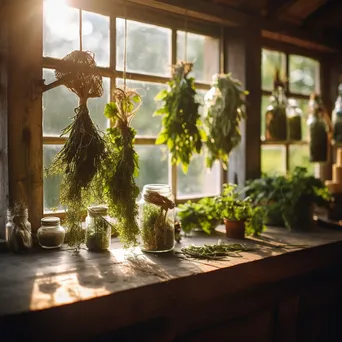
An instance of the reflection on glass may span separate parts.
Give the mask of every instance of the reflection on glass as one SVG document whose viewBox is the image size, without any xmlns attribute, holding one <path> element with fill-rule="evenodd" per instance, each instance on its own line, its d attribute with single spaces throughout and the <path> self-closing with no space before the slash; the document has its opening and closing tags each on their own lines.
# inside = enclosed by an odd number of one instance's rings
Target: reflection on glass
<svg viewBox="0 0 342 342">
<path fill-rule="evenodd" d="M 310 58 L 305 57 L 296 55 L 290 55 L 289 59 L 290 79 L 290 91 L 294 93 L 309 95 L 314 92 L 319 90 L 319 62 Z"/>
<path fill-rule="evenodd" d="M 132 127 L 136 129 L 138 136 L 157 136 L 161 129 L 161 116 L 153 116 L 154 112 L 161 107 L 162 101 L 156 102 L 154 98 L 161 90 L 166 88 L 166 85 L 154 83 L 138 81 L 128 80 L 126 82 L 126 86 L 137 91 L 141 95 L 142 101 L 142 105 L 139 110 L 134 117 L 132 121 Z M 118 78 L 117 82 L 118 86 L 123 85 L 123 80 Z"/>
<path fill-rule="evenodd" d="M 165 146 L 160 146 L 136 145 L 135 149 L 139 157 L 139 166 L 140 164 L 139 176 L 136 181 L 141 191 L 144 185 L 149 184 L 168 184 L 168 154 Z"/>
<path fill-rule="evenodd" d="M 293 171 L 295 167 L 299 166 L 301 167 L 305 167 L 308 169 L 309 173 L 314 174 L 314 164 L 309 161 L 310 158 L 309 153 L 309 146 L 307 145 L 291 145 L 289 149 L 289 152 L 290 170 Z"/>
<path fill-rule="evenodd" d="M 62 58 L 74 50 L 79 49 L 80 45 L 79 38 L 79 10 L 77 9 L 66 6 L 65 1 L 61 0 L 44 0 L 43 25 L 43 55 L 45 56 L 57 58 Z"/>
<path fill-rule="evenodd" d="M 280 70 L 280 77 L 282 78 L 285 76 L 286 60 L 285 54 L 280 52 L 271 50 L 263 49 L 262 52 L 262 89 L 265 90 L 269 90 L 269 91 L 273 90 L 273 83 L 276 69 Z"/>
<path fill-rule="evenodd" d="M 270 145 L 263 145 L 261 148 L 261 169 L 262 173 L 270 175 L 279 174 L 286 174 L 286 162 L 285 155 L 286 151 L 284 146 Z"/>
<path fill-rule="evenodd" d="M 82 30 L 83 50 L 93 52 L 95 55 L 95 60 L 98 66 L 108 67 L 109 65 L 110 48 L 109 29 L 109 24 L 110 22 L 109 17 L 89 12 L 82 11 Z"/>
<path fill-rule="evenodd" d="M 43 134 L 49 136 L 59 136 L 63 128 L 65 128 L 71 121 L 74 114 L 74 108 L 78 106 L 78 97 L 64 86 L 60 86 L 43 93 Z M 95 124 L 98 125 L 101 130 L 104 130 L 107 126 L 107 120 L 103 114 L 104 108 L 109 99 L 110 87 L 110 82 L 108 78 L 103 78 L 103 83 L 104 93 L 102 97 L 88 100 L 88 106 L 90 114 Z M 45 80 L 45 84 L 49 84 L 55 80 L 54 71 L 49 69 L 43 69 L 43 77 Z"/>
<path fill-rule="evenodd" d="M 127 20 L 127 71 L 145 74 L 164 76 L 170 76 L 171 72 L 171 30 L 153 25 Z M 123 70 L 124 66 L 124 59 L 123 61 L 124 51 L 125 20 L 120 18 L 116 18 L 117 43 L 116 55 L 117 61 L 116 69 Z"/>
<path fill-rule="evenodd" d="M 49 211 L 53 211 L 58 209 L 62 209 L 60 205 L 60 189 L 61 177 L 59 174 L 58 176 L 46 177 L 44 179 L 44 210 L 45 212 Z M 43 163 L 44 169 L 49 166 L 51 162 L 55 156 L 61 149 L 63 145 L 43 145 Z"/>
<path fill-rule="evenodd" d="M 200 155 L 195 155 L 192 159 L 187 174 L 183 174 L 181 166 L 177 166 L 177 197 L 205 196 L 216 195 L 220 194 L 220 165 L 219 161 L 215 162 L 211 170 L 205 167 L 205 157 L 203 153 Z"/>
<path fill-rule="evenodd" d="M 181 31 L 177 31 L 177 59 L 180 61 L 184 61 L 186 57 L 188 62 L 194 62 L 193 72 L 192 73 L 196 80 L 196 81 L 200 82 L 211 83 L 213 74 L 220 72 L 219 71 L 219 60 L 220 56 L 219 39 L 207 36 L 191 33 L 187 33 L 187 50 L 185 54 L 185 32 Z"/>
</svg>

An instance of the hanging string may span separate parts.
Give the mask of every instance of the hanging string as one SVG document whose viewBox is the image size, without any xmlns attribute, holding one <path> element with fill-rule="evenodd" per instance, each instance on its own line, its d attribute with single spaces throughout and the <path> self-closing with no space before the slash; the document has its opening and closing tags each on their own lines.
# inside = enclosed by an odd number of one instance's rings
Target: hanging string
<svg viewBox="0 0 342 342">
<path fill-rule="evenodd" d="M 82 9 L 79 9 L 79 31 L 80 47 L 80 51 L 83 51 L 83 40 L 82 36 L 83 26 L 82 13 Z"/>
<path fill-rule="evenodd" d="M 184 49 L 184 62 L 187 62 L 188 60 L 188 55 L 187 51 L 188 47 L 188 10 L 186 6 L 187 6 L 186 1 L 185 2 L 185 41 L 184 39 L 185 44 Z"/>
<path fill-rule="evenodd" d="M 225 62 L 224 58 L 225 54 L 224 53 L 225 43 L 224 26 L 221 26 L 221 30 L 220 45 L 220 73 L 223 74 L 225 70 L 225 66 L 224 65 Z"/>
<path fill-rule="evenodd" d="M 124 35 L 124 55 L 123 62 L 124 64 L 123 69 L 123 73 L 124 89 L 126 89 L 126 80 L 127 62 L 127 40 L 128 34 L 127 15 L 127 1 L 125 0 L 125 5 L 124 3 L 125 9 L 125 16 Z"/>
</svg>

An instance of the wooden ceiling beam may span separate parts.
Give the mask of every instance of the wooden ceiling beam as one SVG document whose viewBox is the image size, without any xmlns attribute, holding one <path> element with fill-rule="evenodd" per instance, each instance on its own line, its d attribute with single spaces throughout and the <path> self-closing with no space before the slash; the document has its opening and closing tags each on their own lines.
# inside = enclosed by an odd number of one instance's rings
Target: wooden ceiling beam
<svg viewBox="0 0 342 342">
<path fill-rule="evenodd" d="M 342 4 L 341 0 L 328 0 L 325 4 L 321 6 L 314 11 L 304 20 L 303 25 L 305 27 L 315 26 L 321 22 L 323 20 L 329 20 L 332 15 L 335 16 L 336 13 L 339 13 L 338 17 L 340 18 L 340 14 L 342 10 Z M 342 26 L 342 20 L 340 19 L 339 22 L 341 28 Z"/>
<path fill-rule="evenodd" d="M 273 17 L 278 16 L 279 13 L 283 10 L 290 6 L 295 2 L 298 0 L 280 0 L 276 1 L 272 0 L 268 0 L 266 8 L 264 10 L 266 16 L 269 17 Z"/>
</svg>

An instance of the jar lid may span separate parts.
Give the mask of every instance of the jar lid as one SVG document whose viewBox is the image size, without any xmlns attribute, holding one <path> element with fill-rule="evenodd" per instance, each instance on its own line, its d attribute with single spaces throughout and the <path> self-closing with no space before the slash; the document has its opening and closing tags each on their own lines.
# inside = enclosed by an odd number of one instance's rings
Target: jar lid
<svg viewBox="0 0 342 342">
<path fill-rule="evenodd" d="M 88 207 L 88 212 L 91 216 L 94 215 L 99 215 L 104 216 L 102 215 L 107 215 L 108 209 L 109 208 L 105 205 L 96 205 L 98 206 L 94 206 Z"/>
<path fill-rule="evenodd" d="M 158 192 L 159 194 L 167 197 L 171 195 L 171 189 L 170 185 L 166 184 L 148 184 L 143 187 L 143 194 L 147 194 L 151 192 Z"/>
<path fill-rule="evenodd" d="M 41 224 L 45 226 L 52 226 L 59 225 L 60 223 L 60 218 L 58 217 L 45 217 L 41 219 Z"/>
</svg>

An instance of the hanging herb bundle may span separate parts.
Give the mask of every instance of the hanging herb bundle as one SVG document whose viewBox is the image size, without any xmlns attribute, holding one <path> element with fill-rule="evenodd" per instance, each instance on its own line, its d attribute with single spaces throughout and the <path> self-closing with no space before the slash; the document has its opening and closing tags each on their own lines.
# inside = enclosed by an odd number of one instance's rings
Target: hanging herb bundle
<svg viewBox="0 0 342 342">
<path fill-rule="evenodd" d="M 60 201 L 67 209 L 66 223 L 68 228 L 68 242 L 69 246 L 79 250 L 80 246 L 84 239 L 84 232 L 81 225 L 83 216 L 90 201 L 90 185 L 94 177 L 100 168 L 101 162 L 106 153 L 105 148 L 105 143 L 98 130 L 91 118 L 87 106 L 87 99 L 95 97 L 101 97 L 103 93 L 102 78 L 97 71 L 94 56 L 91 52 L 78 51 L 74 51 L 62 59 L 63 63 L 56 69 L 55 74 L 57 80 L 67 87 L 79 97 L 79 106 L 75 110 L 75 115 L 71 124 L 66 127 L 62 132 L 62 136 L 70 134 L 63 148 L 56 156 L 46 171 L 48 176 L 61 174 L 62 176 Z"/>
<path fill-rule="evenodd" d="M 200 128 L 201 124 L 199 109 L 199 103 L 195 100 L 196 92 L 194 82 L 194 78 L 188 76 L 194 64 L 190 63 L 181 62 L 174 66 L 172 79 L 168 82 L 169 90 L 162 90 L 154 99 L 163 101 L 163 107 L 156 111 L 154 115 L 164 115 L 162 122 L 163 127 L 156 141 L 156 144 L 166 144 L 171 153 L 172 157 L 171 162 L 177 165 L 181 164 L 184 173 L 186 173 L 191 159 L 194 153 L 200 153 L 202 148 L 202 141 L 205 137 L 204 131 Z"/>
<path fill-rule="evenodd" d="M 207 166 L 211 168 L 216 160 L 220 160 L 226 170 L 230 152 L 241 142 L 241 134 L 239 126 L 241 121 L 247 117 L 243 109 L 245 103 L 244 96 L 249 93 L 242 89 L 239 81 L 232 78 L 230 74 L 214 75 L 214 83 L 211 89 L 206 95 L 205 100 L 208 107 L 207 115 L 205 121 L 206 126 L 208 130 L 207 134 L 208 136 L 206 144 L 209 154 L 206 160 Z"/>
<path fill-rule="evenodd" d="M 141 105 L 141 98 L 138 93 L 132 90 L 116 88 L 114 92 L 114 102 L 108 103 L 105 108 L 104 114 L 111 122 L 111 127 L 107 129 L 107 133 L 105 137 L 108 153 L 103 160 L 100 171 L 95 180 L 95 188 L 103 190 L 104 198 L 109 208 L 109 214 L 117 219 L 117 228 L 121 242 L 127 247 L 137 244 L 137 237 L 139 230 L 137 222 L 138 208 L 136 202 L 139 193 L 139 189 L 134 180 L 138 175 L 138 156 L 133 147 L 136 131 L 130 126 L 130 122 Z"/>
</svg>

